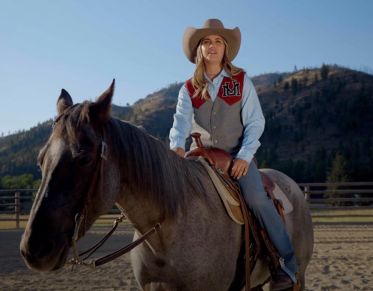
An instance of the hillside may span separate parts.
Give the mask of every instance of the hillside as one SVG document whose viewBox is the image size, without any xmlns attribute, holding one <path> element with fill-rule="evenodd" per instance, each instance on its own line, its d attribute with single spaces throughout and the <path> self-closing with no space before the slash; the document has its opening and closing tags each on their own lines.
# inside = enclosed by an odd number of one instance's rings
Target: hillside
<svg viewBox="0 0 373 291">
<path fill-rule="evenodd" d="M 341 153 L 347 164 L 344 170 L 351 181 L 372 181 L 373 175 L 373 76 L 368 74 L 336 66 L 324 66 L 320 68 L 305 69 L 290 73 L 273 73 L 252 77 L 260 99 L 266 120 L 266 128 L 261 140 L 262 145 L 257 154 L 261 166 L 275 168 L 283 171 L 299 182 L 325 181 L 337 153 Z M 141 125 L 151 134 L 166 141 L 175 109 L 178 93 L 181 83 L 175 83 L 163 89 L 147 96 L 128 107 L 113 106 L 113 116 L 127 120 L 137 125 Z M 51 130 L 51 121 L 47 121 L 27 131 L 0 138 L 0 177 L 25 173 L 31 173 L 38 178 L 40 174 L 36 167 L 37 152 L 46 140 Z"/>
<path fill-rule="evenodd" d="M 143 99 L 138 100 L 132 107 L 132 111 L 131 114 L 125 116 L 121 119 L 127 120 L 134 124 L 141 125 L 151 134 L 163 140 L 168 136 L 168 132 L 172 125 L 173 115 L 175 111 L 178 93 L 182 83 L 175 83 L 159 91 L 149 95 Z"/>
<path fill-rule="evenodd" d="M 289 75 L 274 86 L 265 88 L 260 94 L 260 98 L 266 118 L 266 130 L 262 140 L 263 146 L 260 153 L 260 157 L 288 173 L 302 180 L 321 181 L 325 179 L 325 175 L 330 170 L 332 162 L 337 152 L 341 153 L 348 162 L 346 169 L 347 174 L 354 180 L 373 180 L 373 150 L 372 146 L 373 130 L 373 76 L 363 73 L 337 67 L 330 67 L 327 73 L 319 69 L 303 70 Z"/>
</svg>

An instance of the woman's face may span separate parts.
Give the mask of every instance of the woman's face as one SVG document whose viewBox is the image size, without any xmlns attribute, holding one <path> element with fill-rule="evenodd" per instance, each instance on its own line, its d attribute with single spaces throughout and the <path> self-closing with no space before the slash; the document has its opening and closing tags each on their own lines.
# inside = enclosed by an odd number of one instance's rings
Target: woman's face
<svg viewBox="0 0 373 291">
<path fill-rule="evenodd" d="M 222 37 L 218 35 L 209 35 L 202 39 L 201 45 L 202 53 L 205 63 L 210 64 L 221 64 L 222 61 L 224 56 L 225 50 L 225 46 L 224 41 Z"/>
</svg>

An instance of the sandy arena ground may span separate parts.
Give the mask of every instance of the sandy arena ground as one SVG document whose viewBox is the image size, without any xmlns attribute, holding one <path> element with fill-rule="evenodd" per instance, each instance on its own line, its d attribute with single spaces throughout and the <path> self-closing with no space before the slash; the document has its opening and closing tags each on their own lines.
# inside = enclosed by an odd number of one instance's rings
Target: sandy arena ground
<svg viewBox="0 0 373 291">
<path fill-rule="evenodd" d="M 314 254 L 306 275 L 307 281 L 306 290 L 373 290 L 373 225 L 340 225 L 334 226 L 320 225 L 315 227 L 315 245 Z M 18 230 L 0 230 L 0 290 L 128 290 L 139 290 L 133 276 L 129 262 L 129 256 L 127 255 L 97 269 L 79 268 L 72 271 L 70 266 L 53 273 L 38 273 L 28 270 L 25 266 L 19 255 L 18 247 L 22 231 Z M 110 239 L 102 252 L 98 253 L 99 256 L 111 251 L 118 249 L 132 240 L 132 229 L 128 226 L 124 226 Z M 88 234 L 86 238 L 80 243 L 80 250 L 101 238 L 105 231 L 100 228 L 96 228 Z"/>
</svg>

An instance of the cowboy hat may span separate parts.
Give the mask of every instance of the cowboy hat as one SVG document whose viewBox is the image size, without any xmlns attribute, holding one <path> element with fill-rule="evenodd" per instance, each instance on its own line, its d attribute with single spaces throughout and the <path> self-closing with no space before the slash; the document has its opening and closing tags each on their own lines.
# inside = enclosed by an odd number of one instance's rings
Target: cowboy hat
<svg viewBox="0 0 373 291">
<path fill-rule="evenodd" d="M 185 32 L 183 38 L 183 48 L 187 58 L 193 63 L 195 63 L 196 51 L 198 45 L 201 39 L 209 35 L 219 35 L 224 38 L 227 43 L 229 47 L 228 54 L 228 58 L 231 62 L 235 58 L 238 53 L 240 47 L 241 39 L 241 35 L 240 30 L 237 26 L 233 29 L 229 29 L 225 28 L 222 22 L 218 19 L 207 19 L 202 28 L 199 29 L 191 27 L 188 27 Z"/>
</svg>

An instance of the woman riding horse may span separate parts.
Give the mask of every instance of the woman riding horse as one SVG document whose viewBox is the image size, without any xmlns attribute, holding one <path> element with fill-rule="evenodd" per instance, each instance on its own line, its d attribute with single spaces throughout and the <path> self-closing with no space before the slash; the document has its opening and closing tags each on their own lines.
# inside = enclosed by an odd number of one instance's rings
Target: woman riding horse
<svg viewBox="0 0 373 291">
<path fill-rule="evenodd" d="M 246 202 L 253 211 L 262 227 L 266 229 L 270 238 L 280 255 L 280 267 L 272 275 L 271 290 L 281 290 L 289 288 L 297 281 L 296 276 L 298 268 L 292 244 L 284 224 L 271 200 L 267 198 L 257 167 L 253 160 L 254 155 L 260 145 L 259 139 L 263 132 L 265 122 L 260 104 L 252 82 L 244 71 L 231 63 L 239 51 L 241 36 L 239 28 L 231 29 L 225 28 L 219 19 L 208 19 L 201 29 L 188 28 L 184 34 L 183 45 L 184 51 L 188 59 L 196 65 L 193 77 L 185 82 L 180 90 L 173 126 L 170 132 L 170 148 L 180 156 L 185 157 L 185 142 L 191 131 L 199 131 L 204 145 L 209 145 L 223 149 L 231 154 L 235 159 L 230 173 L 233 178 L 238 180 Z M 193 142 L 192 147 L 196 147 Z"/>
</svg>

